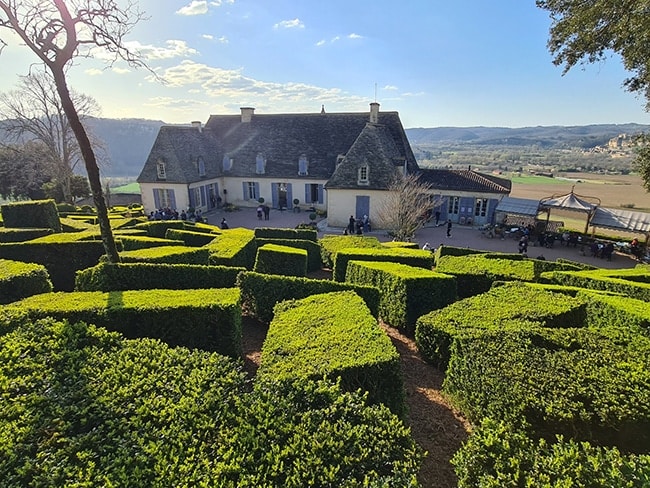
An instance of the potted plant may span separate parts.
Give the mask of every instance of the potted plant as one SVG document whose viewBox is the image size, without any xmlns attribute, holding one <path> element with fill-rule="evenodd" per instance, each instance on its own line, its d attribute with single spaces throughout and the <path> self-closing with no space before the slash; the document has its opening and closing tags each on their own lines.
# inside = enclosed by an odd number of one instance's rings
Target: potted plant
<svg viewBox="0 0 650 488">
<path fill-rule="evenodd" d="M 299 201 L 299 199 L 295 198 L 294 198 L 292 202 L 293 202 L 293 208 L 294 212 L 300 212 Z"/>
</svg>

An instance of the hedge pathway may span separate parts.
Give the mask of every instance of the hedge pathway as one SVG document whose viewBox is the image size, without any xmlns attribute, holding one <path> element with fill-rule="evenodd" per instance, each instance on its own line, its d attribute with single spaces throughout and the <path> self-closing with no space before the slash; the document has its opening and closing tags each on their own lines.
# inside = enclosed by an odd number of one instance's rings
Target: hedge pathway
<svg viewBox="0 0 650 488">
<path fill-rule="evenodd" d="M 444 375 L 422 359 L 413 340 L 403 335 L 397 329 L 381 324 L 382 327 L 390 337 L 400 354 L 409 410 L 408 421 L 415 441 L 428 453 L 423 462 L 419 477 L 422 488 L 456 488 L 457 480 L 449 461 L 468 435 L 469 423 L 450 407 L 441 392 Z M 251 375 L 255 374 L 260 363 L 261 347 L 267 332 L 267 327 L 255 320 L 244 316 L 243 325 L 243 346 L 246 371 Z"/>
</svg>

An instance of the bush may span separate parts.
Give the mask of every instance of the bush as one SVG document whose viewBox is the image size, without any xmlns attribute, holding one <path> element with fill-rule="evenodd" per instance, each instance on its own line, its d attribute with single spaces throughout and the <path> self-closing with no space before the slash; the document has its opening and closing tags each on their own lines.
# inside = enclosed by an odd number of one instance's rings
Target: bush
<svg viewBox="0 0 650 488">
<path fill-rule="evenodd" d="M 550 442 L 543 439 L 532 439 L 524 430 L 487 418 L 451 460 L 458 477 L 458 488 L 470 488 L 494 486 L 535 486 L 558 487 L 562 486 L 589 487 L 643 487 L 650 478 L 650 456 L 622 455 L 618 449 L 594 446 L 585 442 L 580 443 L 559 437 Z"/>
<path fill-rule="evenodd" d="M 206 246 L 209 252 L 209 264 L 239 267 L 244 267 L 249 270 L 253 268 L 256 256 L 256 248 L 254 233 L 248 229 L 239 228 L 226 230 Z"/>
<path fill-rule="evenodd" d="M 395 263 L 364 261 L 349 261 L 347 269 L 346 282 L 379 287 L 381 297 L 379 313 L 381 318 L 391 326 L 401 329 L 410 334 L 414 332 L 416 320 L 421 316 L 433 310 L 442 308 L 454 302 L 456 298 L 456 281 L 454 277 L 424 269 Z"/>
<path fill-rule="evenodd" d="M 61 232 L 62 229 L 57 210 L 54 200 L 36 200 L 32 201 L 17 202 L 1 205 L 0 210 L 4 223 L 4 228 L 49 228 L 56 232 Z"/>
<path fill-rule="evenodd" d="M 307 253 L 307 272 L 320 270 L 322 266 L 320 248 L 319 244 L 310 240 L 298 239 L 278 239 L 256 238 L 256 243 L 258 248 L 268 244 L 272 244 L 281 246 L 292 247 L 299 249 L 304 249 Z"/>
<path fill-rule="evenodd" d="M 383 403 L 399 415 L 405 413 L 404 394 L 398 353 L 388 336 L 380 329 L 362 299 L 352 291 L 344 291 L 311 296 L 304 299 L 279 303 L 275 308 L 275 313 L 262 349 L 262 359 L 258 375 L 262 380 L 289 381 L 308 378 L 316 379 L 324 377 L 341 378 L 341 387 L 347 391 L 355 391 L 359 389 L 369 392 L 369 400 L 373 403 Z"/>
<path fill-rule="evenodd" d="M 45 267 L 41 265 L 0 259 L 0 304 L 6 304 L 35 294 L 52 292 L 52 285 Z"/>
<path fill-rule="evenodd" d="M 216 235 L 203 232 L 198 232 L 175 229 L 168 229 L 165 235 L 165 239 L 181 241 L 187 246 L 196 247 L 200 247 L 208 244 L 218 236 Z"/>
<path fill-rule="evenodd" d="M 328 280 L 319 280 L 297 277 L 264 274 L 253 272 L 243 272 L 237 276 L 237 285 L 241 291 L 242 305 L 247 313 L 263 322 L 268 323 L 272 320 L 274 306 L 280 302 L 292 299 L 301 299 L 316 294 L 348 290 L 355 291 L 364 301 L 374 317 L 378 317 L 379 301 L 379 290 L 375 287 L 345 283 L 339 283 Z"/>
<path fill-rule="evenodd" d="M 0 258 L 18 261 L 37 263 L 46 267 L 55 291 L 73 291 L 75 276 L 77 271 L 97 265 L 105 251 L 101 241 L 60 242 L 36 243 L 31 241 L 23 243 L 8 243 L 0 244 Z M 57 234 L 57 236 L 66 236 L 66 234 Z"/>
<path fill-rule="evenodd" d="M 327 268 L 333 268 L 335 259 L 336 253 L 342 249 L 355 248 L 378 248 L 382 246 L 381 242 L 375 237 L 354 236 L 350 235 L 346 236 L 334 235 L 326 235 L 318 241 L 321 248 L 321 260 Z"/>
<path fill-rule="evenodd" d="M 386 248 L 381 246 L 378 248 L 360 249 L 356 248 L 352 249 L 341 249 L 336 254 L 333 272 L 333 277 L 335 281 L 344 281 L 347 269 L 347 263 L 352 260 L 393 262 L 426 269 L 431 269 L 433 265 L 433 257 L 431 251 L 399 248 Z"/>
<path fill-rule="evenodd" d="M 239 304 L 239 290 L 232 288 L 225 289 L 153 290 L 134 290 L 105 292 L 85 292 L 51 293 L 36 295 L 7 306 L 27 312 L 32 320 L 50 316 L 60 320 L 91 323 L 113 331 L 118 331 L 128 338 L 156 338 L 164 341 L 170 345 L 209 350 L 236 357 L 241 356 L 241 308 Z"/>
<path fill-rule="evenodd" d="M 185 229 L 185 223 L 181 220 L 162 220 L 160 221 L 149 221 L 136 224 L 134 228 L 139 229 L 146 230 L 148 236 L 150 237 L 165 238 L 167 230 L 171 228 L 181 230 Z"/>
<path fill-rule="evenodd" d="M 51 228 L 19 229 L 10 229 L 0 228 L 0 243 L 7 242 L 22 242 L 31 240 L 51 234 L 53 232 Z"/>
<path fill-rule="evenodd" d="M 182 246 L 184 245 L 183 241 L 158 238 L 138 235 L 125 234 L 119 233 L 121 234 L 115 234 L 115 239 L 121 243 L 124 251 L 132 251 L 141 249 L 145 249 L 164 246 Z"/>
<path fill-rule="evenodd" d="M 254 232 L 257 239 L 290 239 L 307 240 L 317 242 L 318 240 L 317 231 L 306 229 L 269 228 L 255 228 Z"/>
<path fill-rule="evenodd" d="M 307 269 L 307 251 L 303 249 L 299 249 L 291 247 L 272 244 L 266 244 L 258 249 L 254 269 L 256 272 L 268 274 L 276 274 L 294 276 L 305 276 Z"/>
<path fill-rule="evenodd" d="M 209 256 L 209 250 L 205 248 L 194 248 L 183 246 L 163 246 L 159 247 L 149 248 L 120 252 L 120 261 L 127 263 L 141 262 L 156 263 L 179 264 L 196 264 L 207 265 Z"/>
<path fill-rule="evenodd" d="M 177 264 L 131 263 L 102 263 L 94 267 L 77 272 L 75 290 L 80 291 L 103 291 L 153 289 L 230 288 L 235 286 L 238 273 L 246 269 L 232 267 Z"/>
</svg>

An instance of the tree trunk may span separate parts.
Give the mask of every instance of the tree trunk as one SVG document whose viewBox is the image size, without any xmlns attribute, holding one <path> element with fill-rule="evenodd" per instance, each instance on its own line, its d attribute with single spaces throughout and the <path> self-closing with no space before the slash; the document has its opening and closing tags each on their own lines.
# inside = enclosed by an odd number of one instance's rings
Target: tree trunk
<svg viewBox="0 0 650 488">
<path fill-rule="evenodd" d="M 85 165 L 94 202 L 97 211 L 101 237 L 109 263 L 119 263 L 119 256 L 108 217 L 108 209 L 105 201 L 101 184 L 99 170 L 94 152 L 88 136 L 80 120 L 69 92 L 63 70 L 50 65 L 58 92 L 62 103 L 62 107 L 68 119 L 71 128 L 78 142 Z"/>
</svg>

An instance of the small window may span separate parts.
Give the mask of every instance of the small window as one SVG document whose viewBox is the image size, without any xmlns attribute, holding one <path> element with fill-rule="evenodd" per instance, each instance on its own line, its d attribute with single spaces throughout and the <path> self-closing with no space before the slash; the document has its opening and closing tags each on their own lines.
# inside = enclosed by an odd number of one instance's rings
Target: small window
<svg viewBox="0 0 650 488">
<path fill-rule="evenodd" d="M 364 165 L 359 168 L 358 173 L 358 183 L 361 184 L 366 184 L 369 182 L 368 175 L 368 165 Z"/>
<path fill-rule="evenodd" d="M 266 162 L 266 158 L 261 153 L 256 156 L 256 173 L 259 174 L 264 174 L 265 172 Z"/>
<path fill-rule="evenodd" d="M 307 176 L 308 174 L 308 161 L 306 155 L 301 155 L 299 159 L 298 175 L 302 176 Z"/>
<path fill-rule="evenodd" d="M 450 214 L 457 215 L 459 212 L 460 197 L 456 196 L 451 196 L 453 197 L 449 197 L 448 204 L 448 213 Z"/>
<path fill-rule="evenodd" d="M 197 163 L 199 176 L 206 176 L 205 162 L 201 156 L 199 156 Z"/>
<path fill-rule="evenodd" d="M 158 161 L 157 164 L 157 177 L 162 180 L 166 179 L 166 166 L 164 161 Z"/>
<path fill-rule="evenodd" d="M 485 217 L 487 212 L 488 200 L 489 199 L 476 199 L 475 204 L 475 210 L 474 215 L 478 217 Z"/>
<path fill-rule="evenodd" d="M 258 184 L 255 182 L 246 182 L 245 185 L 245 192 L 244 199 L 247 200 L 257 200 L 258 198 Z"/>
<path fill-rule="evenodd" d="M 223 171 L 229 171 L 233 168 L 234 159 L 227 155 L 224 155 L 222 163 Z"/>
</svg>

